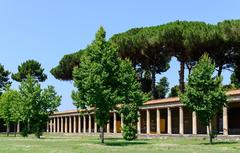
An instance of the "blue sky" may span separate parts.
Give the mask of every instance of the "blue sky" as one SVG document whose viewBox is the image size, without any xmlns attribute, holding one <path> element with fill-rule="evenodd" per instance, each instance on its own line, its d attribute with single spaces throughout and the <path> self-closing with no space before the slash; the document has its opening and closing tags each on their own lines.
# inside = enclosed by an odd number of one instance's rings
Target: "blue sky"
<svg viewBox="0 0 240 153">
<path fill-rule="evenodd" d="M 66 54 L 71 53 L 83 48 L 93 40 L 95 33 L 100 26 L 104 26 L 107 32 L 107 38 L 111 37 L 113 34 L 125 31 L 131 28 L 137 27 L 157 25 L 177 20 L 185 20 L 204 21 L 213 24 L 226 19 L 240 19 L 240 13 L 239 9 L 240 5 L 240 0 L 201 0 L 197 1 L 193 0 L 169 0 L 165 1 L 155 0 L 123 0 L 119 1 L 107 0 L 90 0 L 86 1 L 76 0 L 43 0 L 39 1 L 25 0 L 0 0 L 0 62 L 4 67 L 12 72 L 16 72 L 19 64 L 29 59 L 34 59 L 39 61 L 45 69 L 49 79 L 43 85 L 43 87 L 49 84 L 54 85 L 58 93 L 63 96 L 61 105 L 58 110 L 64 110 L 75 109 L 70 96 L 73 86 L 71 81 L 57 81 L 50 73 L 51 68 L 57 65 L 62 56 Z M 171 63 L 171 69 L 165 73 L 160 75 L 169 77 L 170 87 L 178 83 L 178 74 L 179 66 L 175 59 Z M 229 83 L 229 73 L 224 71 L 224 83 Z M 15 81 L 13 87 L 17 89 L 18 85 Z"/>
</svg>

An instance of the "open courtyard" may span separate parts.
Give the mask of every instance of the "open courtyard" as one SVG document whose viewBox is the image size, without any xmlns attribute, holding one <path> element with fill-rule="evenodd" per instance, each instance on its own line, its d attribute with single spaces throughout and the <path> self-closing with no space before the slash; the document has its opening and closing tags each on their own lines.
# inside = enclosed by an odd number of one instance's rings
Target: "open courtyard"
<svg viewBox="0 0 240 153">
<path fill-rule="evenodd" d="M 120 138 L 109 136 L 106 137 L 105 144 L 101 144 L 97 136 L 76 135 L 72 136 L 60 135 L 46 135 L 41 139 L 36 139 L 33 135 L 27 138 L 19 137 L 6 137 L 5 135 L 1 135 L 0 142 L 0 152 L 3 153 L 70 153 L 74 152 L 83 153 L 112 153 L 116 152 L 121 153 L 129 153 L 127 152 L 136 153 L 159 153 L 157 152 L 166 153 L 210 153 L 214 152 L 223 153 L 239 153 L 240 149 L 240 141 L 235 139 L 236 140 L 225 139 L 227 140 L 215 140 L 213 145 L 209 145 L 208 140 L 204 138 L 200 137 L 169 137 L 149 138 L 139 139 L 132 141 L 127 141 Z"/>
</svg>

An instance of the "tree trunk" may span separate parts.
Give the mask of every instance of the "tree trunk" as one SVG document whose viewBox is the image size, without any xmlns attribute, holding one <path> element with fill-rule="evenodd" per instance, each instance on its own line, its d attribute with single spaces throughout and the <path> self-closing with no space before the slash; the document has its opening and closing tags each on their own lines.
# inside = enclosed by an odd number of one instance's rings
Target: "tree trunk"
<svg viewBox="0 0 240 153">
<path fill-rule="evenodd" d="M 184 75 L 185 63 L 182 61 L 180 61 L 180 65 L 179 78 L 179 89 L 181 93 L 184 93 L 184 85 L 185 87 L 184 82 Z"/>
<path fill-rule="evenodd" d="M 212 136 L 212 132 L 211 123 L 209 123 L 208 126 L 209 139 L 209 143 L 212 144 L 213 137 Z"/>
<path fill-rule="evenodd" d="M 100 137 L 101 143 L 104 143 L 104 130 L 103 126 L 100 126 Z"/>
<path fill-rule="evenodd" d="M 9 136 L 10 130 L 10 124 L 8 123 L 6 123 L 7 128 L 6 132 L 7 136 Z"/>
<path fill-rule="evenodd" d="M 14 123 L 14 135 L 16 138 L 16 129 L 17 125 L 18 124 Z"/>
<path fill-rule="evenodd" d="M 30 131 L 30 119 L 28 119 L 27 124 L 27 133 L 31 132 Z"/>
<path fill-rule="evenodd" d="M 186 63 L 186 66 L 188 70 L 188 77 L 191 73 L 191 72 L 193 65 L 192 67 L 191 63 Z"/>
<path fill-rule="evenodd" d="M 224 65 L 220 65 L 218 71 L 218 76 L 220 77 L 222 72 L 223 66 Z"/>
<path fill-rule="evenodd" d="M 240 83 L 240 64 L 237 64 L 235 70 L 236 68 L 235 72 L 236 78 L 238 83 Z"/>
<path fill-rule="evenodd" d="M 157 99 L 158 97 L 156 90 L 155 82 L 156 80 L 156 75 L 155 77 L 156 74 L 155 69 L 154 67 L 151 71 L 152 75 L 152 79 L 151 88 L 152 97 L 153 99 Z"/>
</svg>

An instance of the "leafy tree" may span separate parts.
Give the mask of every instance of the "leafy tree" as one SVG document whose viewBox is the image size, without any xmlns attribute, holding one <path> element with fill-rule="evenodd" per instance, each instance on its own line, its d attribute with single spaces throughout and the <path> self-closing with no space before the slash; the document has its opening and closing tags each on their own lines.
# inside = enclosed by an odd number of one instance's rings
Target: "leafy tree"
<svg viewBox="0 0 240 153">
<path fill-rule="evenodd" d="M 27 136 L 28 134 L 33 133 L 34 133 L 39 139 L 42 134 L 43 130 L 47 123 L 49 115 L 54 114 L 52 113 L 58 109 L 56 108 L 60 105 L 61 97 L 60 95 L 59 97 L 55 91 L 53 86 L 49 86 L 45 89 L 41 89 L 41 87 L 39 83 L 32 77 L 27 75 L 27 79 L 22 82 L 21 81 L 20 88 L 19 86 L 21 96 L 21 100 L 24 104 L 22 106 L 24 110 L 21 115 L 22 117 L 22 122 L 24 126 L 22 134 L 23 136 Z"/>
<path fill-rule="evenodd" d="M 167 93 L 169 90 L 169 83 L 166 77 L 163 77 L 163 79 L 162 77 L 156 87 L 157 89 L 159 99 L 160 98 L 165 98 Z"/>
<path fill-rule="evenodd" d="M 172 56 L 176 57 L 179 62 L 180 62 L 179 79 L 179 88 L 181 93 L 183 93 L 185 88 L 184 80 L 185 76 L 184 77 L 185 65 L 186 65 L 189 70 L 190 74 L 191 70 L 195 64 L 204 52 L 209 52 L 213 50 L 217 46 L 220 44 L 220 37 L 218 34 L 217 28 L 213 25 L 207 24 L 203 22 L 181 21 L 176 21 L 174 22 L 167 23 L 163 32 L 163 38 L 166 50 L 170 50 L 168 51 L 172 53 Z"/>
<path fill-rule="evenodd" d="M 74 67 L 78 66 L 80 63 L 80 58 L 84 55 L 87 50 L 86 49 L 84 50 L 80 50 L 77 52 L 70 54 L 62 56 L 64 57 L 60 60 L 59 65 L 51 69 L 51 73 L 56 79 L 63 80 L 73 80 L 72 72 L 73 72 Z"/>
<path fill-rule="evenodd" d="M 228 56 L 227 61 L 228 67 L 226 68 L 230 67 L 234 69 L 234 73 L 235 77 L 238 81 L 239 83 L 240 73 L 240 42 L 239 44 L 240 36 L 240 20 L 226 20 L 222 22 L 219 22 L 217 26 L 219 27 L 221 33 L 224 40 L 226 55 Z M 222 57 L 219 58 L 222 59 Z"/>
<path fill-rule="evenodd" d="M 138 77 L 137 77 L 139 82 L 141 83 L 141 90 L 146 93 L 152 92 L 151 91 L 151 81 L 152 83 L 151 78 L 151 72 L 143 70 L 139 68 L 138 70 L 137 68 L 137 73 Z"/>
<path fill-rule="evenodd" d="M 78 89 L 72 93 L 72 97 L 75 102 L 74 104 L 79 108 L 83 106 L 94 107 L 95 109 L 96 121 L 100 128 L 100 138 L 102 143 L 104 143 L 104 132 L 103 128 L 109 120 L 109 112 L 115 108 L 116 109 L 117 104 L 123 103 L 121 112 L 124 114 L 127 111 L 133 115 L 129 120 L 124 120 L 126 126 L 123 128 L 133 125 L 128 123 L 130 119 L 134 123 L 136 122 L 137 110 L 138 106 L 142 104 L 143 100 L 143 93 L 137 88 L 140 88 L 139 84 L 136 81 L 136 74 L 131 66 L 130 62 L 122 60 L 118 57 L 116 48 L 110 43 L 105 40 L 105 30 L 101 27 L 96 34 L 95 39 L 89 47 L 88 45 L 88 51 L 86 55 L 81 58 L 81 64 L 73 70 L 74 86 Z M 125 110 L 125 103 L 129 106 L 129 110 Z M 136 128 L 128 128 L 134 133 L 137 131 L 132 131 Z"/>
<path fill-rule="evenodd" d="M 9 136 L 10 130 L 10 122 L 13 122 L 15 124 L 15 128 L 18 121 L 20 121 L 21 113 L 21 106 L 20 95 L 18 91 L 10 89 L 10 86 L 8 86 L 5 92 L 1 95 L 0 102 L 0 117 L 5 121 L 7 128 L 7 136 Z"/>
<path fill-rule="evenodd" d="M 140 105 L 141 106 L 143 102 L 148 100 L 150 96 L 146 94 L 143 93 L 140 89 L 140 84 L 137 80 L 136 77 L 136 73 L 132 67 L 129 61 L 121 61 L 121 63 L 119 71 L 119 81 L 118 79 L 119 84 L 118 85 L 119 95 L 116 95 L 122 100 L 118 102 L 121 106 L 120 111 L 119 111 L 123 118 L 123 138 L 127 140 L 133 140 L 137 138 L 137 132 L 138 112 L 137 114 Z"/>
<path fill-rule="evenodd" d="M 6 87 L 12 83 L 9 81 L 9 76 L 10 72 L 4 69 L 4 66 L 0 64 L 0 96 L 2 94 L 5 89 L 6 91 Z"/>
<path fill-rule="evenodd" d="M 173 86 L 170 90 L 170 92 L 168 96 L 169 97 L 178 97 L 180 92 L 179 89 L 179 85 L 177 85 Z"/>
<path fill-rule="evenodd" d="M 164 26 L 152 26 L 154 27 L 138 28 L 134 28 L 127 31 L 127 32 L 115 35 L 110 39 L 112 42 L 118 46 L 118 50 L 119 54 L 126 58 L 126 57 L 130 59 L 135 67 L 140 69 L 140 72 L 150 72 L 151 74 L 151 90 L 152 96 L 154 99 L 158 98 L 156 88 L 155 81 L 156 83 L 156 74 L 160 74 L 168 70 L 169 68 L 169 64 L 168 64 L 171 58 L 170 53 L 165 50 L 162 37 L 160 30 L 164 29 Z M 146 78 L 141 78 L 138 80 L 142 81 L 142 87 L 144 84 L 146 80 L 147 82 Z M 144 75 L 139 75 L 142 76 Z"/>
<path fill-rule="evenodd" d="M 40 66 L 42 65 L 37 61 L 33 60 L 28 60 L 26 61 L 20 65 L 18 67 L 18 72 L 14 74 L 12 74 L 12 79 L 16 81 L 21 82 L 25 80 L 26 80 L 28 75 L 32 76 L 34 79 L 40 82 L 42 82 L 46 80 L 47 79 L 47 75 L 43 73 L 44 69 Z"/>
<path fill-rule="evenodd" d="M 204 54 L 200 60 L 194 68 L 188 79 L 188 84 L 186 87 L 186 92 L 183 94 L 181 94 L 180 99 L 188 108 L 197 113 L 199 119 L 203 125 L 207 126 L 212 127 L 210 126 L 211 122 L 211 121 L 222 108 L 224 106 L 226 106 L 227 102 L 227 98 L 225 94 L 225 91 L 222 85 L 222 78 L 217 76 L 217 77 L 213 76 L 215 68 L 215 64 L 213 62 L 208 56 L 207 54 Z M 212 129 L 209 128 L 209 131 L 210 143 L 212 143 L 213 134 Z"/>
</svg>

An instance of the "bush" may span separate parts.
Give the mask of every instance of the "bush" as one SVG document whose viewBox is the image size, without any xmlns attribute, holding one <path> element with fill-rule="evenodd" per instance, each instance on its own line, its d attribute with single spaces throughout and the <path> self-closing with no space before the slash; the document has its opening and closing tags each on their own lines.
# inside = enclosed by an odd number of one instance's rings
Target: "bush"
<svg viewBox="0 0 240 153">
<path fill-rule="evenodd" d="M 128 141 L 133 140 L 137 138 L 137 130 L 136 126 L 124 126 L 123 131 L 123 138 L 126 140 L 130 140 Z"/>
</svg>

